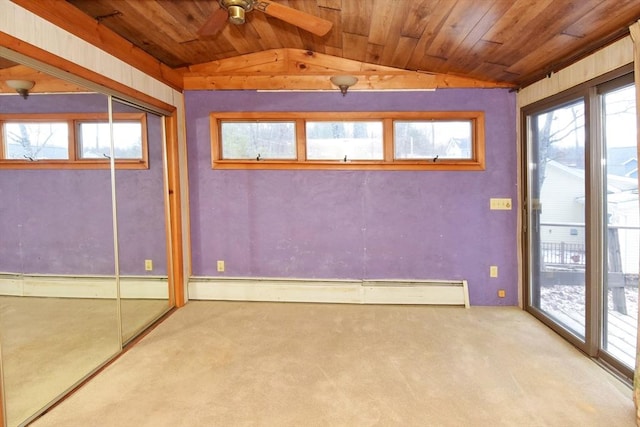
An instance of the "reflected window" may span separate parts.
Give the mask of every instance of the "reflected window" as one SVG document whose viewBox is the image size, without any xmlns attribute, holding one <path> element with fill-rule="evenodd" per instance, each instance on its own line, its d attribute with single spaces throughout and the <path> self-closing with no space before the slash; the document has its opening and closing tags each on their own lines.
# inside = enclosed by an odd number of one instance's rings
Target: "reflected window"
<svg viewBox="0 0 640 427">
<path fill-rule="evenodd" d="M 30 160 L 49 159 L 69 159 L 69 130 L 66 122 L 30 122 L 17 121 L 13 122 L 5 122 L 3 128 L 3 143 L 5 158 L 10 159 Z"/>
<path fill-rule="evenodd" d="M 110 143 L 109 122 L 92 121 L 84 122 L 78 122 L 78 135 L 79 157 L 82 159 L 98 159 L 110 157 Z M 116 159 L 143 159 L 143 149 L 142 126 L 139 121 L 116 121 L 113 123 L 114 147 L 114 155 Z"/>
<path fill-rule="evenodd" d="M 38 114 L 36 119 L 19 114 L 10 114 L 0 115 L 0 137 L 2 144 L 0 151 L 0 168 L 61 168 L 102 169 L 109 168 L 111 153 L 110 123 L 105 113 L 66 113 L 64 114 Z M 116 162 L 116 168 L 135 169 L 148 169 L 147 126 L 147 118 L 145 113 L 114 113 L 113 130 L 114 155 Z"/>
</svg>

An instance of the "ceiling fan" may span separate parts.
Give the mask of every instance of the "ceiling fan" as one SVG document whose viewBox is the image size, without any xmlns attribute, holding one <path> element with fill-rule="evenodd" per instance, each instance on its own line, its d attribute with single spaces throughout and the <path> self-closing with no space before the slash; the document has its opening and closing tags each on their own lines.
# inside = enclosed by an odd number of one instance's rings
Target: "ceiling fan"
<svg viewBox="0 0 640 427">
<path fill-rule="evenodd" d="M 213 12 L 198 32 L 200 37 L 212 36 L 221 31 L 227 21 L 237 25 L 244 24 L 245 20 L 245 14 L 255 9 L 260 11 L 270 16 L 277 18 L 318 36 L 324 36 L 332 27 L 332 22 L 287 6 L 282 5 L 269 0 L 218 0 L 219 8 Z"/>
</svg>

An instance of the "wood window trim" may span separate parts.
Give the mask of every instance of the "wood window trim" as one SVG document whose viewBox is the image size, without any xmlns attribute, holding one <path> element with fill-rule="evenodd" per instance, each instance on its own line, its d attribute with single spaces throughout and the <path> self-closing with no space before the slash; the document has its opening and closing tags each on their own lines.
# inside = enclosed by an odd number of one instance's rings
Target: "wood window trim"
<svg viewBox="0 0 640 427">
<path fill-rule="evenodd" d="M 92 121 L 108 121 L 108 113 L 31 113 L 25 114 L 15 113 L 0 114 L 0 169 L 110 169 L 110 159 L 79 159 L 77 133 L 77 123 Z M 3 122 L 21 122 L 29 122 L 41 121 L 46 122 L 67 122 L 69 131 L 69 159 L 33 160 L 5 159 L 4 134 Z M 137 121 L 141 122 L 142 142 L 142 159 L 115 159 L 115 169 L 149 169 L 148 151 L 147 113 L 135 113 L 113 113 L 114 121 Z"/>
<path fill-rule="evenodd" d="M 408 170 L 473 171 L 485 171 L 485 113 L 481 111 L 432 111 L 428 112 L 210 112 L 211 167 L 215 169 L 286 170 Z M 393 126 L 394 120 L 471 120 L 472 126 L 473 159 L 467 159 L 416 160 L 394 159 Z M 306 145 L 305 126 L 306 120 L 322 121 L 379 120 L 383 123 L 383 160 L 370 161 L 366 160 L 340 161 L 306 160 Z M 221 122 L 226 120 L 249 121 L 272 121 L 279 120 L 296 122 L 296 136 L 297 160 L 222 160 Z"/>
</svg>

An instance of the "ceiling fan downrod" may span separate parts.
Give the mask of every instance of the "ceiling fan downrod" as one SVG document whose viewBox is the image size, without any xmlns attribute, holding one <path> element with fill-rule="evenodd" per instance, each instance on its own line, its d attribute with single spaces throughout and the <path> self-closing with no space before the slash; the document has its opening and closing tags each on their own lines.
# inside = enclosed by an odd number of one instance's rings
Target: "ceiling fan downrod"
<svg viewBox="0 0 640 427">
<path fill-rule="evenodd" d="M 219 0 L 220 6 L 228 11 L 228 21 L 233 24 L 240 25 L 245 23 L 245 13 L 252 10 L 255 2 L 254 0 Z"/>
</svg>

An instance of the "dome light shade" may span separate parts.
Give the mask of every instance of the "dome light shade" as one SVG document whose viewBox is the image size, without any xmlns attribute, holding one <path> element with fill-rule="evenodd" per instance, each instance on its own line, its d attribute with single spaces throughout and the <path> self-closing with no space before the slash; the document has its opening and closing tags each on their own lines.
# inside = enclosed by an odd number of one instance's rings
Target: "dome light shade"
<svg viewBox="0 0 640 427">
<path fill-rule="evenodd" d="M 26 99 L 29 93 L 29 90 L 33 88 L 35 84 L 33 81 L 25 80 L 6 80 L 5 82 L 9 87 L 13 89 L 25 99 Z"/>
<path fill-rule="evenodd" d="M 330 79 L 333 84 L 339 87 L 341 92 L 343 96 L 347 96 L 346 95 L 348 88 L 356 84 L 358 80 L 357 77 L 349 75 L 338 75 L 330 77 Z"/>
</svg>

